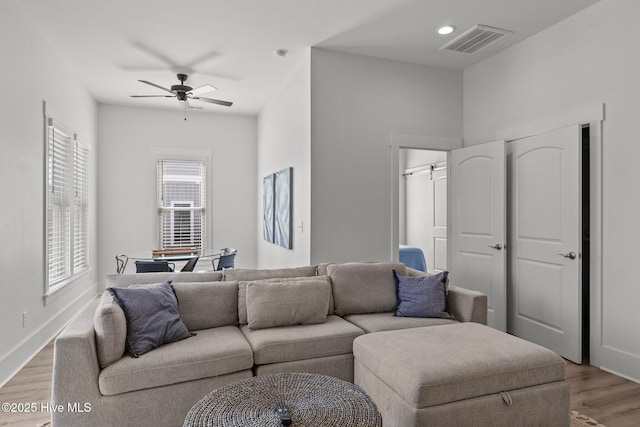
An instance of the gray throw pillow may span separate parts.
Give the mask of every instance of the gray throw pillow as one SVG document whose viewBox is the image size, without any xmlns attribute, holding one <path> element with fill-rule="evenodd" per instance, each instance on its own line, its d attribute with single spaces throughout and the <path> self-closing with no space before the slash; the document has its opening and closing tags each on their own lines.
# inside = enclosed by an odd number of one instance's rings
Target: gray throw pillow
<svg viewBox="0 0 640 427">
<path fill-rule="evenodd" d="M 397 287 L 398 304 L 396 309 L 395 316 L 402 317 L 431 318 L 436 318 L 453 319 L 452 315 L 446 311 L 447 282 L 448 272 L 444 271 L 437 274 L 426 276 L 400 276 L 394 271 Z"/>
<path fill-rule="evenodd" d="M 121 288 L 108 288 L 125 313 L 127 324 L 127 349 L 132 356 L 137 357 L 159 346 L 187 338 L 192 335 L 179 317 L 177 300 L 170 281 L 161 283 L 139 287 Z"/>
</svg>

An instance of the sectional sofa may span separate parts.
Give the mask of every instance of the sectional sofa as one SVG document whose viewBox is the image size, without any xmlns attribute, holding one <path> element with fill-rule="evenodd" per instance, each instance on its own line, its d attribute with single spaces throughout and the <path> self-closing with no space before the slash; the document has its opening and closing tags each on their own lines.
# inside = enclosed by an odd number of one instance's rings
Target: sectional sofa
<svg viewBox="0 0 640 427">
<path fill-rule="evenodd" d="M 136 358 L 125 353 L 126 320 L 121 308 L 107 290 L 86 306 L 55 340 L 53 380 L 53 403 L 66 409 L 52 414 L 53 426 L 181 426 L 189 409 L 200 399 L 213 389 L 247 377 L 278 372 L 297 371 L 326 374 L 353 382 L 354 374 L 353 342 L 358 336 L 376 332 L 464 322 L 486 323 L 487 300 L 484 294 L 452 286 L 448 288 L 447 309 L 456 319 L 396 317 L 396 283 L 393 273 L 410 276 L 421 274 L 397 262 L 325 264 L 295 268 L 264 270 L 232 269 L 221 272 L 163 273 L 109 275 L 105 286 L 119 288 L 150 284 L 170 280 L 177 298 L 180 318 L 194 336 L 159 347 Z M 84 408 L 89 410 L 71 411 L 66 408 Z"/>
</svg>

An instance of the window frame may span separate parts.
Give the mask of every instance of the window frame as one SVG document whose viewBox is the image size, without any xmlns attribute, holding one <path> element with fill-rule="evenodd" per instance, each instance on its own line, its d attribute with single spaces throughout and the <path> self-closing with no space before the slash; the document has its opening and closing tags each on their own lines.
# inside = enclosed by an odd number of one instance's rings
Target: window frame
<svg viewBox="0 0 640 427">
<path fill-rule="evenodd" d="M 43 291 L 45 304 L 52 295 L 83 278 L 90 275 L 90 261 L 89 257 L 90 239 L 90 155 L 91 147 L 81 141 L 76 133 L 63 123 L 45 114 L 44 119 L 44 227 L 44 287 Z M 61 205 L 62 214 L 67 217 L 63 222 L 67 223 L 57 228 L 58 232 L 63 234 L 63 244 L 58 246 L 62 258 L 62 273 L 52 278 L 52 240 L 54 235 L 51 224 L 52 218 L 51 209 Z M 62 173 L 66 180 L 64 190 L 55 196 L 60 199 L 60 203 L 53 202 L 55 191 L 55 177 Z M 60 148 L 64 144 L 66 159 L 56 162 L 56 147 Z M 78 264 L 78 255 L 79 251 L 83 260 Z M 83 236 L 83 240 L 78 243 L 78 236 Z"/>
<path fill-rule="evenodd" d="M 202 246 L 205 251 L 211 247 L 212 237 L 213 212 L 212 207 L 213 193 L 212 188 L 213 176 L 213 149 L 194 148 L 150 147 L 150 174 L 153 178 L 155 194 L 153 198 L 153 220 L 150 224 L 152 228 L 152 235 L 156 236 L 155 241 L 156 248 L 160 248 L 161 243 L 160 238 L 160 228 L 158 194 L 158 162 L 162 160 L 175 161 L 199 161 L 204 162 L 205 168 L 205 198 L 204 207 L 205 217 L 203 222 L 204 230 L 202 237 Z"/>
</svg>

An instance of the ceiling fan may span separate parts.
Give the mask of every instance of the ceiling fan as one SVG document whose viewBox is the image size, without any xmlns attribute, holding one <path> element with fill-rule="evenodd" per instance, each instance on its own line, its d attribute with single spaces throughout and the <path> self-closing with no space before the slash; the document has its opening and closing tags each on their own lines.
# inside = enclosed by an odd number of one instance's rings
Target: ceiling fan
<svg viewBox="0 0 640 427">
<path fill-rule="evenodd" d="M 207 84 L 194 89 L 191 87 L 184 84 L 188 77 L 186 74 L 179 73 L 177 77 L 181 84 L 172 85 L 170 89 L 168 89 L 157 84 L 144 80 L 138 80 L 141 82 L 155 87 L 167 92 L 171 93 L 171 95 L 130 95 L 131 97 L 136 98 L 159 97 L 174 98 L 185 102 L 185 108 L 202 108 L 200 107 L 190 107 L 188 100 L 196 100 L 229 107 L 233 104 L 232 102 L 209 98 L 201 97 L 200 94 L 207 93 L 217 89 L 211 85 Z"/>
</svg>

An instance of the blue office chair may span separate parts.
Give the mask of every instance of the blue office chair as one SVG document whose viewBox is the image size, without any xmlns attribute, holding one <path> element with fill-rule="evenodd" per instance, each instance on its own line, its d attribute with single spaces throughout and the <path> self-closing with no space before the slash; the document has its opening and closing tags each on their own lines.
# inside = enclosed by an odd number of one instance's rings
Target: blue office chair
<svg viewBox="0 0 640 427">
<path fill-rule="evenodd" d="M 174 272 L 175 265 L 166 261 L 135 261 L 136 269 L 137 273 L 162 272 Z"/>
</svg>

